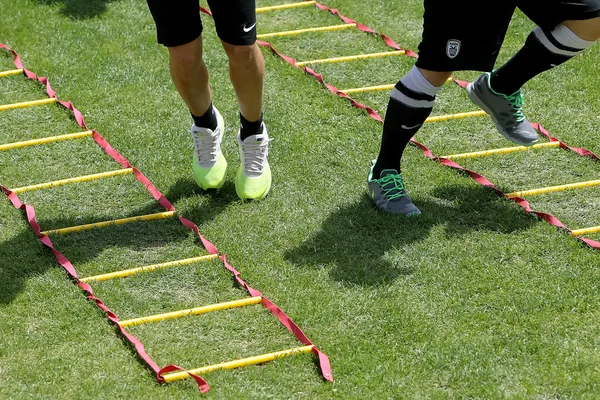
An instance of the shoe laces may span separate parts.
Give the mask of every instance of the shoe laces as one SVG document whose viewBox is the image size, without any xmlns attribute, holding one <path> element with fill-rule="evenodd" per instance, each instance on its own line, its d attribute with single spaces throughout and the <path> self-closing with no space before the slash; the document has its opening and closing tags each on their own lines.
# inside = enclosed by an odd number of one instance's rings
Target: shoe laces
<svg viewBox="0 0 600 400">
<path fill-rule="evenodd" d="M 264 138 L 260 143 L 254 142 L 248 143 L 242 142 L 240 147 L 241 147 L 243 154 L 243 168 L 247 175 L 254 176 L 262 174 L 268 154 L 268 144 L 272 139 L 268 138 Z"/>
<path fill-rule="evenodd" d="M 518 91 L 508 96 L 505 96 L 511 106 L 513 110 L 513 115 L 517 122 L 521 122 L 525 119 L 524 115 L 522 111 L 522 107 L 524 103 L 524 99 L 519 89 Z"/>
<path fill-rule="evenodd" d="M 218 136 L 214 131 L 212 135 L 210 134 L 205 134 L 202 132 L 193 132 L 192 137 L 193 137 L 195 152 L 197 157 L 198 163 L 202 164 L 209 163 L 213 163 L 217 161 L 217 157 L 219 152 L 219 143 Z"/>
<path fill-rule="evenodd" d="M 393 200 L 399 198 L 404 197 L 405 195 L 404 185 L 401 174 L 389 174 L 375 180 L 381 187 L 383 191 L 383 195 L 389 200 Z"/>
</svg>

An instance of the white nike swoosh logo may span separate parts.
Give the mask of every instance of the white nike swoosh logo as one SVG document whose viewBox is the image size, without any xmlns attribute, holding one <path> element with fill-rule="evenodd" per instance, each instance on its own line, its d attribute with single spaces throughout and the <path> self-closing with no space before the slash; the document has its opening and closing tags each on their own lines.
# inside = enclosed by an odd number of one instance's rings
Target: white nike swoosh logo
<svg viewBox="0 0 600 400">
<path fill-rule="evenodd" d="M 248 32 L 252 30 L 255 26 L 256 24 L 255 22 L 254 24 L 248 27 L 244 26 L 243 28 L 244 32 Z"/>
<path fill-rule="evenodd" d="M 423 124 L 418 124 L 411 127 L 407 127 L 406 125 L 401 125 L 401 128 L 404 129 L 408 130 L 416 128 L 422 125 Z"/>
</svg>

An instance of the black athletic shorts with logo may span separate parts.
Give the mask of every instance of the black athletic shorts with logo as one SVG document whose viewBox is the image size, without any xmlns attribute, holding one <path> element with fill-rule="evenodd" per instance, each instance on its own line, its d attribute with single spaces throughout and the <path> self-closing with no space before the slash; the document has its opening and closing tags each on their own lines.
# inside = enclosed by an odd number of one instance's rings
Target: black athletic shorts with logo
<svg viewBox="0 0 600 400">
<path fill-rule="evenodd" d="M 458 71 L 462 70 L 491 71 L 493 68 L 516 6 L 529 18 L 544 30 L 551 30 L 565 20 L 583 20 L 600 16 L 600 0 L 502 0 L 494 1 L 470 0 L 424 0 L 424 16 L 422 40 L 419 46 L 419 57 L 416 63 L 418 67 L 433 71 Z"/>
<path fill-rule="evenodd" d="M 202 32 L 203 26 L 200 17 L 200 7 L 199 0 L 147 0 L 149 8 L 156 25 L 158 42 L 168 47 L 186 44 L 198 38 Z M 218 37 L 226 43 L 234 45 L 250 45 L 256 42 L 256 23 L 255 0 L 208 0 L 208 4 L 213 17 Z"/>
</svg>

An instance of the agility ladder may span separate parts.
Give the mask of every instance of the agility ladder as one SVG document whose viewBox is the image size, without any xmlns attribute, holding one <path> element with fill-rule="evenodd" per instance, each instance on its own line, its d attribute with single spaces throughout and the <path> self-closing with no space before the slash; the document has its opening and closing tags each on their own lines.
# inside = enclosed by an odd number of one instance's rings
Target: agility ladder
<svg viewBox="0 0 600 400">
<path fill-rule="evenodd" d="M 57 104 L 73 112 L 76 121 L 84 130 L 79 132 L 37 139 L 30 139 L 12 143 L 0 144 L 0 152 L 61 141 L 92 138 L 105 152 L 121 165 L 121 169 L 14 188 L 0 187 L 15 208 L 23 210 L 32 229 L 41 243 L 52 251 L 56 259 L 61 266 L 88 298 L 99 307 L 116 327 L 121 335 L 132 345 L 139 356 L 154 372 L 159 382 L 171 382 L 191 377 L 196 381 L 201 392 L 207 392 L 210 387 L 201 375 L 218 370 L 226 370 L 263 363 L 285 357 L 311 352 L 317 356 L 322 375 L 327 381 L 333 381 L 330 364 L 328 357 L 316 347 L 295 323 L 276 305 L 257 290 L 251 287 L 241 278 L 239 273 L 228 263 L 225 255 L 220 255 L 216 247 L 199 233 L 199 228 L 191 221 L 178 215 L 174 207 L 169 201 L 139 170 L 134 167 L 96 131 L 88 129 L 81 113 L 70 102 L 59 100 L 47 79 L 36 75 L 24 67 L 17 53 L 4 44 L 0 44 L 0 48 L 11 52 L 17 69 L 0 72 L 0 78 L 12 75 L 23 75 L 44 85 L 48 98 L 4 105 L 0 105 L 0 111 L 53 104 Z M 221 310 L 231 309 L 260 304 L 278 319 L 303 345 L 298 347 L 193 369 L 186 369 L 174 364 L 170 364 L 161 368 L 146 352 L 142 343 L 126 329 L 130 326 L 195 315 Z M 209 254 L 204 256 L 189 258 L 86 277 L 79 277 L 75 268 L 65 255 L 55 248 L 50 238 L 53 235 L 62 235 L 75 232 L 143 221 L 161 220 L 168 218 L 176 218 L 198 237 Z M 248 292 L 249 298 L 154 315 L 140 317 L 122 321 L 94 294 L 91 283 L 121 278 L 144 273 L 216 259 L 221 259 L 224 266 L 233 276 L 236 282 Z M 37 221 L 34 207 L 21 201 L 18 196 L 20 193 L 109 178 L 127 174 L 132 174 L 165 210 L 164 212 L 99 222 L 76 226 L 42 230 Z"/>
</svg>

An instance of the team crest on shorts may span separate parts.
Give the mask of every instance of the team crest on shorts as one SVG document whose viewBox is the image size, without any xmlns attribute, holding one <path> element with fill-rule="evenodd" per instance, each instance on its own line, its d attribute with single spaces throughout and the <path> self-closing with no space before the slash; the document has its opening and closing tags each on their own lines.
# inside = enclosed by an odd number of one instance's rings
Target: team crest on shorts
<svg viewBox="0 0 600 400">
<path fill-rule="evenodd" d="M 451 59 L 455 58 L 459 53 L 460 51 L 461 46 L 461 42 L 459 40 L 451 39 L 447 42 L 446 52 L 447 56 Z"/>
</svg>

